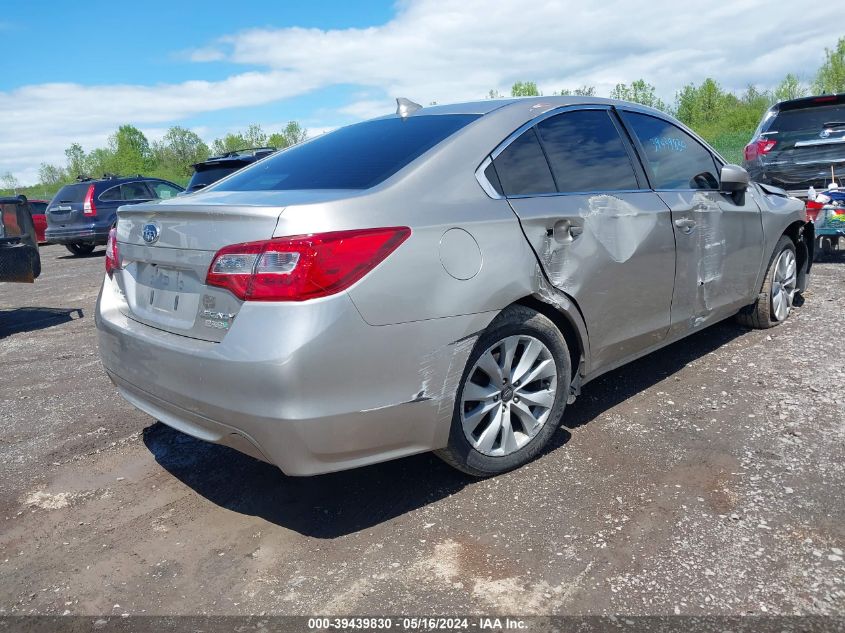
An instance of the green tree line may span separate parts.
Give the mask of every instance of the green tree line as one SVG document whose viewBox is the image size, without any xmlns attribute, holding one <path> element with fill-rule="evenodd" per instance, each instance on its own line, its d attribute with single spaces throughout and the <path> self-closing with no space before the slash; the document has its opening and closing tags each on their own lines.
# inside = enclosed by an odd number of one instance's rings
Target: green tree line
<svg viewBox="0 0 845 633">
<path fill-rule="evenodd" d="M 787 74 L 773 90 L 760 90 L 752 84 L 739 96 L 723 89 L 714 78 L 706 78 L 699 84 L 688 84 L 677 91 L 673 105 L 666 104 L 657 95 L 655 86 L 642 79 L 637 79 L 629 84 L 619 83 L 610 92 L 609 97 L 638 103 L 669 113 L 691 128 L 712 145 L 730 162 L 741 163 L 744 147 L 751 138 L 765 111 L 775 103 L 814 94 L 833 94 L 845 92 L 845 37 L 842 37 L 834 48 L 825 50 L 825 60 L 807 85 L 794 74 Z M 535 81 L 518 81 L 511 86 L 511 97 L 542 96 Z M 596 87 L 586 85 L 575 89 L 565 88 L 552 92 L 550 96 L 563 95 L 596 96 Z M 492 89 L 487 96 L 492 99 L 504 96 Z"/>
<path fill-rule="evenodd" d="M 243 132 L 229 134 L 213 141 L 210 147 L 195 133 L 182 127 L 171 127 L 161 140 L 150 143 L 141 131 L 130 125 L 123 125 L 110 137 L 107 146 L 86 153 L 77 142 L 65 150 L 66 164 L 61 166 L 44 163 L 40 169 L 40 184 L 21 188 L 11 173 L 0 175 L 0 193 L 23 193 L 31 197 L 52 196 L 61 185 L 81 175 L 99 176 L 104 173 L 129 174 L 139 173 L 162 177 L 184 185 L 191 173 L 191 165 L 208 157 L 243 148 L 270 145 L 280 149 L 304 140 L 308 133 L 300 124 L 293 120 L 283 130 L 268 135 L 257 125 L 251 125 Z M 845 93 L 845 36 L 831 49 L 825 49 L 825 60 L 807 84 L 794 74 L 787 74 L 773 90 L 761 90 L 751 84 L 741 95 L 726 91 L 714 78 L 706 78 L 699 84 L 689 84 L 676 91 L 674 104 L 667 104 L 658 97 L 655 86 L 642 79 L 616 85 L 607 96 L 638 103 L 668 112 L 690 127 L 712 145 L 730 162 L 741 163 L 743 147 L 750 139 L 764 112 L 774 103 L 813 94 Z M 512 85 L 511 96 L 542 96 L 535 81 L 519 81 Z M 597 95 L 595 86 L 583 85 L 576 88 L 562 87 L 551 95 Z M 505 95 L 490 89 L 487 98 L 498 98 Z"/>
<path fill-rule="evenodd" d="M 80 176 L 100 177 L 104 174 L 130 175 L 137 174 L 160 177 L 185 186 L 193 171 L 191 166 L 212 156 L 247 148 L 271 146 L 280 149 L 304 141 L 308 131 L 296 121 L 291 121 L 282 130 L 268 134 L 258 125 L 249 125 L 245 131 L 227 134 L 208 145 L 193 131 L 177 126 L 171 127 L 159 141 L 150 142 L 141 130 L 131 125 L 122 125 L 109 138 L 106 146 L 86 152 L 80 143 L 74 143 L 65 149 L 65 165 L 42 163 L 39 169 L 39 184 L 22 188 L 11 173 L 0 175 L 0 191 L 4 195 L 21 193 L 31 198 L 50 198 L 65 184 L 73 181 Z"/>
</svg>

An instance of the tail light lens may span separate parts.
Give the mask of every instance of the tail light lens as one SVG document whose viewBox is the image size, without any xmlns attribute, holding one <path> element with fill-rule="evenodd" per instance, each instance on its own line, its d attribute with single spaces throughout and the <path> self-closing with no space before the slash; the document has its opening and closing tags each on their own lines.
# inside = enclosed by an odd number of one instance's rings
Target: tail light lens
<svg viewBox="0 0 845 633">
<path fill-rule="evenodd" d="M 83 215 L 88 216 L 96 216 L 97 212 L 96 205 L 94 200 L 94 196 L 95 188 L 93 184 L 89 186 L 84 199 L 83 210 Z"/>
<path fill-rule="evenodd" d="M 755 141 L 753 141 L 747 145 L 744 150 L 745 158 L 747 161 L 753 160 L 760 156 L 768 153 L 775 147 L 776 141 L 772 139 L 762 139 Z"/>
<path fill-rule="evenodd" d="M 105 261 L 105 268 L 109 278 L 112 278 L 114 272 L 122 267 L 121 265 L 118 245 L 116 237 L 116 227 L 112 227 L 109 232 L 106 248 Z"/>
<path fill-rule="evenodd" d="M 385 259 L 410 236 L 411 230 L 406 227 L 390 227 L 294 236 L 227 246 L 217 252 L 208 270 L 206 284 L 227 289 L 241 300 L 264 301 L 301 301 L 330 295 L 344 290 L 358 281 Z"/>
</svg>

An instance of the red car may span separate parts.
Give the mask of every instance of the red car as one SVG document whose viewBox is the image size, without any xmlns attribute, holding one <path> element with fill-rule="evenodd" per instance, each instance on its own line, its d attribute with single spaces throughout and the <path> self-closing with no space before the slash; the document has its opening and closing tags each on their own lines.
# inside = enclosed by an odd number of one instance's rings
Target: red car
<svg viewBox="0 0 845 633">
<path fill-rule="evenodd" d="M 47 226 L 46 215 L 45 215 L 49 200 L 31 199 L 29 201 L 32 218 L 34 223 L 37 241 L 40 243 L 45 243 L 45 230 Z"/>
</svg>

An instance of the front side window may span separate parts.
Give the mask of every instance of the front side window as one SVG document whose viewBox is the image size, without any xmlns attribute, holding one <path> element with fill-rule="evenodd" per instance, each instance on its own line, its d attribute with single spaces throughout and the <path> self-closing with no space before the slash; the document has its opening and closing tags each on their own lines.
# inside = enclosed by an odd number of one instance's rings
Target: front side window
<svg viewBox="0 0 845 633">
<path fill-rule="evenodd" d="M 650 169 L 654 189 L 661 190 L 718 189 L 719 181 L 713 156 L 702 144 L 678 127 L 667 121 L 648 115 L 624 111 L 624 117 L 642 146 L 644 157 Z"/>
<path fill-rule="evenodd" d="M 542 121 L 536 126 L 550 164 L 559 192 L 583 192 L 632 190 L 639 187 L 630 158 L 617 129 L 606 110 L 580 110 L 560 114 Z"/>
<path fill-rule="evenodd" d="M 209 187 L 218 191 L 343 189 L 368 189 L 384 181 L 427 151 L 479 117 L 474 114 L 449 114 L 383 118 L 347 126 L 279 152 L 268 158 L 256 163 Z"/>
<path fill-rule="evenodd" d="M 505 196 L 518 195 L 531 195 L 552 193 L 556 192 L 556 187 L 547 161 L 544 155 L 535 130 L 531 128 L 525 132 L 507 146 L 494 160 L 495 170 L 501 184 L 502 190 Z"/>
</svg>

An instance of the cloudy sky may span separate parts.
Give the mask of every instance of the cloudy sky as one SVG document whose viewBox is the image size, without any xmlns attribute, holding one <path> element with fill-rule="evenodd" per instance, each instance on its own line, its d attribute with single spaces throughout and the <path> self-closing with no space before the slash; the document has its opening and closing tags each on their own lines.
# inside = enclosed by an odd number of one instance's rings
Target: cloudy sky
<svg viewBox="0 0 845 633">
<path fill-rule="evenodd" d="M 423 103 L 482 99 L 492 87 L 506 94 L 514 80 L 534 80 L 545 93 L 589 83 L 604 97 L 615 84 L 645 77 L 669 103 L 680 86 L 712 76 L 726 88 L 738 91 L 752 83 L 767 89 L 790 71 L 808 81 L 823 60 L 824 48 L 833 46 L 841 30 L 829 26 L 842 20 L 836 2 L 736 0 L 732 3 L 620 0 L 598 2 L 481 0 L 324 1 L 260 0 L 193 3 L 149 0 L 141 5 L 108 1 L 0 0 L 0 36 L 5 45 L 0 60 L 0 174 L 10 170 L 24 185 L 36 182 L 40 162 L 64 163 L 63 149 L 77 141 L 87 150 L 102 145 L 120 123 L 133 123 L 155 140 L 171 125 L 191 127 L 207 140 L 257 122 L 270 131 L 295 118 L 314 132 L 392 111 L 394 96 L 406 96 Z"/>
</svg>

